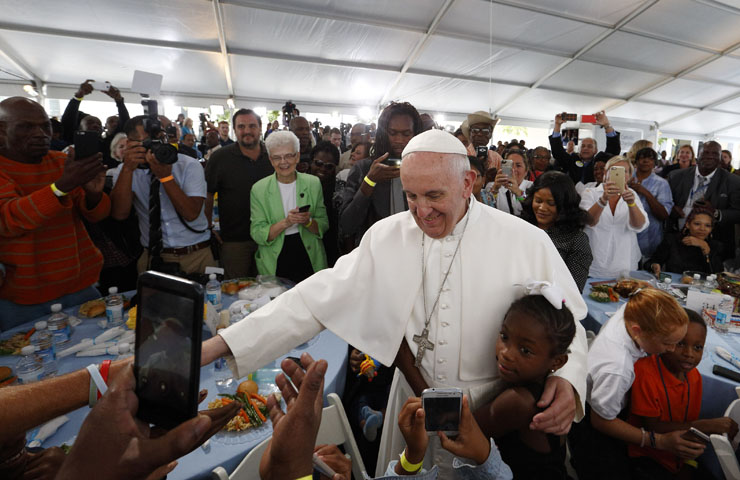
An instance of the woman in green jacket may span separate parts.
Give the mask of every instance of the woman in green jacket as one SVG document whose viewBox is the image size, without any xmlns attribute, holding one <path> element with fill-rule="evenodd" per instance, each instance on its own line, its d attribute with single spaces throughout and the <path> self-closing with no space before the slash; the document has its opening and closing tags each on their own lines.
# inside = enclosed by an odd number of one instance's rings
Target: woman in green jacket
<svg viewBox="0 0 740 480">
<path fill-rule="evenodd" d="M 316 176 L 296 172 L 296 166 L 300 158 L 298 138 L 290 131 L 276 131 L 269 136 L 265 143 L 275 174 L 264 178 L 253 185 L 251 192 L 251 236 L 258 245 L 255 259 L 259 274 L 280 276 L 299 282 L 317 271 L 327 267 L 327 259 L 322 239 L 329 226 L 328 218 L 324 204 L 321 183 Z"/>
</svg>

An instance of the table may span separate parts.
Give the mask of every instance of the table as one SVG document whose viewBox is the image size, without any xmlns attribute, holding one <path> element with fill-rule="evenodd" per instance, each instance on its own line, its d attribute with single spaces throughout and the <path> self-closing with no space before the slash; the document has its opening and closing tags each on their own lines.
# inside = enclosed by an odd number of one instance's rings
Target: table
<svg viewBox="0 0 740 480">
<path fill-rule="evenodd" d="M 212 438 L 208 449 L 198 448 L 189 454 L 179 459 L 177 468 L 167 476 L 172 480 L 208 477 L 211 470 L 217 466 L 223 466 L 228 472 L 232 472 L 247 453 L 269 435 L 265 434 L 238 444 L 225 444 Z M 326 395 L 333 392 L 341 395 L 344 389 L 348 348 L 347 343 L 328 330 L 324 330 L 312 340 L 285 355 L 280 357 L 272 364 L 264 367 L 279 368 L 280 362 L 287 356 L 299 356 L 304 350 L 317 359 L 322 358 L 327 360 L 328 368 L 325 377 L 324 401 L 326 405 Z M 44 442 L 44 447 L 57 446 L 63 443 L 71 444 L 90 409 L 86 406 L 67 414 L 69 421 L 65 424 L 51 437 Z M 94 357 L 77 357 L 73 355 L 59 360 L 59 375 L 84 368 L 91 363 L 99 363 L 103 360 L 116 358 L 110 355 Z M 97 326 L 97 319 L 83 319 L 81 324 L 74 328 L 70 345 L 74 345 L 82 339 L 95 337 L 104 331 Z M 210 401 L 219 397 L 215 384 L 213 365 L 201 367 L 200 388 L 208 388 L 208 398 L 200 405 L 200 409 L 205 409 Z M 16 356 L 0 356 L 0 365 L 11 366 L 15 371 L 15 365 L 20 357 Z M 2 334 L 4 338 L 20 331 L 28 331 L 36 321 L 21 325 Z M 223 295 L 222 301 L 225 309 L 238 298 L 235 296 Z M 78 307 L 64 309 L 67 314 L 76 316 Z M 210 332 L 204 326 L 203 339 L 211 338 Z M 271 432 L 271 424 L 267 427 Z"/>
</svg>

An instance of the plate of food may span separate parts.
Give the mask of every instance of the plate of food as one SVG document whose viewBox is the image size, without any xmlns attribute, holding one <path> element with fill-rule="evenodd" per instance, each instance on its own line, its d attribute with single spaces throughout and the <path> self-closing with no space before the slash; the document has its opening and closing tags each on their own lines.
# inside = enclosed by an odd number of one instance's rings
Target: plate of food
<svg viewBox="0 0 740 480">
<path fill-rule="evenodd" d="M 246 278 L 241 278 L 224 281 L 221 285 L 222 293 L 229 295 L 237 295 L 240 290 L 258 283 L 254 278 Z"/>
<path fill-rule="evenodd" d="M 98 298 L 100 299 L 91 300 L 84 303 L 79 307 L 78 316 L 85 318 L 94 318 L 105 314 L 106 307 L 104 298 Z M 124 303 L 124 309 L 129 308 L 130 304 L 130 299 L 123 295 Z"/>
<path fill-rule="evenodd" d="M 215 442 L 226 444 L 256 443 L 270 436 L 272 432 L 272 427 L 268 413 L 266 396 L 276 391 L 267 388 L 259 392 L 258 384 L 250 380 L 241 383 L 234 394 L 220 393 L 218 397 L 208 403 L 208 409 L 215 409 L 236 402 L 240 403 L 241 407 L 237 415 L 230 420 L 222 430 L 212 437 Z"/>
<path fill-rule="evenodd" d="M 590 292 L 588 297 L 597 302 L 604 303 L 615 302 L 619 302 L 619 296 L 614 289 L 614 284 L 600 284 L 596 285 L 592 285 L 591 294 Z"/>
<path fill-rule="evenodd" d="M 22 348 L 30 344 L 30 338 L 36 329 L 32 329 L 27 332 L 19 332 L 1 340 L 0 341 L 0 355 L 19 355 Z"/>
</svg>

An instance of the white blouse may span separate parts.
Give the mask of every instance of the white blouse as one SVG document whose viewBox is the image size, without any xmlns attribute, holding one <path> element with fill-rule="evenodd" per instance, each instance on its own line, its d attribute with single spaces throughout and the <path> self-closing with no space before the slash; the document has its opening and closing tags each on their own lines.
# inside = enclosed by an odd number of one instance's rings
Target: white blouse
<svg viewBox="0 0 740 480">
<path fill-rule="evenodd" d="M 633 228 L 629 222 L 629 208 L 624 200 L 620 198 L 613 214 L 609 205 L 604 208 L 598 222 L 595 226 L 586 226 L 584 230 L 588 236 L 592 251 L 593 259 L 589 271 L 589 277 L 604 278 L 617 278 L 621 272 L 626 271 L 636 270 L 641 256 L 636 234 L 648 228 L 649 221 L 642 204 L 635 193 L 635 206 L 641 211 L 645 219 L 644 224 L 639 228 Z M 592 207 L 603 194 L 604 188 L 603 184 L 595 188 L 588 188 L 584 190 L 580 204 L 581 208 L 587 211 Z"/>
<path fill-rule="evenodd" d="M 512 191 L 510 194 L 511 205 L 513 209 L 513 213 L 509 207 L 509 203 L 506 196 L 506 192 L 511 192 L 505 187 L 503 186 L 498 189 L 498 194 L 496 198 L 496 205 L 498 209 L 508 213 L 512 213 L 516 216 L 521 216 L 522 210 L 522 206 Z M 524 179 L 519 186 L 519 189 L 524 193 L 534 182 Z"/>
</svg>

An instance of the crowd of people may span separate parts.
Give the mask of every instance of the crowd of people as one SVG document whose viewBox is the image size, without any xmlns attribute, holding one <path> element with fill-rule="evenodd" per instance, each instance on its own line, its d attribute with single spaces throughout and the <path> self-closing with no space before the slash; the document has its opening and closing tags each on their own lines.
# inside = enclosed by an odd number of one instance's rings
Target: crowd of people
<svg viewBox="0 0 740 480">
<path fill-rule="evenodd" d="M 581 294 L 589 278 L 610 279 L 632 270 L 720 272 L 736 252 L 735 226 L 740 220 L 740 179 L 730 166 L 731 154 L 714 141 L 704 142 L 696 158 L 691 145 L 680 145 L 671 165 L 643 139 L 626 148 L 604 111 L 595 114 L 596 126 L 604 130 L 607 145 L 601 152 L 594 137 L 575 140 L 561 136 L 562 114 L 556 114 L 548 145 L 529 147 L 523 139 L 491 144 L 497 120 L 485 111 L 472 112 L 453 135 L 408 103 L 389 103 L 375 124 L 320 128 L 299 115 L 264 125 L 256 112 L 243 107 L 215 125 L 203 116 L 199 141 L 191 118 L 130 116 L 116 87 L 107 90 L 119 113 L 102 121 L 79 110 L 93 86 L 87 80 L 69 102 L 61 121 L 51 121 L 37 102 L 14 96 L 0 104 L 0 331 L 42 317 L 55 302 L 68 308 L 107 293 L 110 286 L 133 291 L 139 273 L 153 269 L 202 281 L 205 267 L 222 266 L 225 279 L 274 274 L 297 283 L 295 288 L 203 344 L 203 365 L 226 355 L 237 378 L 260 367 L 327 328 L 349 343 L 348 381 L 343 400 L 367 466 L 388 455 L 381 448 L 381 433 L 401 460 L 387 465 L 386 476 L 416 474 L 421 478 L 567 478 L 564 447 L 567 436 L 579 478 L 663 478 L 681 472 L 697 477 L 705 473 L 682 461 L 701 454 L 704 446 L 681 436 L 692 425 L 707 433 L 737 433 L 734 421 L 698 418 L 702 382 L 695 369 L 707 331 L 669 295 L 655 290 L 638 290 L 604 327 L 589 351 L 581 321 L 587 313 Z M 24 454 L 20 437 L 27 428 L 85 403 L 86 371 L 31 385 L 0 389 L 9 427 L 0 438 L 0 473 L 40 472 L 23 478 L 78 477 L 108 458 L 107 478 L 117 478 L 113 465 L 160 479 L 175 460 L 221 428 L 233 410 L 212 411 L 158 438 L 133 421 L 131 370 L 124 362 L 111 377 L 116 386 L 90 414 L 68 458 L 57 454 Z M 271 400 L 275 437 L 263 460 L 264 478 L 302 478 L 310 464 L 297 449 L 288 460 L 285 452 L 302 444 L 283 427 L 293 419 L 315 422 L 316 381 L 308 388 L 301 378 L 324 375 L 326 364 L 306 358 L 302 368 L 283 365 L 299 392 L 282 379 L 284 397 L 298 397 L 285 418 Z M 434 386 L 458 386 L 465 391 L 459 437 L 426 437 L 419 398 L 402 398 L 402 391 L 420 392 Z M 651 397 L 656 370 L 678 388 L 690 389 L 692 398 L 670 397 L 667 421 L 663 404 Z M 60 407 L 43 414 L 44 401 L 23 405 L 24 394 L 42 395 L 54 387 L 76 392 Z M 98 153 L 79 159 L 78 131 L 99 133 Z M 357 372 L 366 353 L 381 363 L 372 382 Z M 97 438 L 118 438 L 94 463 L 90 458 Z M 117 416 L 112 426 L 100 427 L 105 415 Z M 683 423 L 669 416 L 685 406 Z"/>
</svg>

